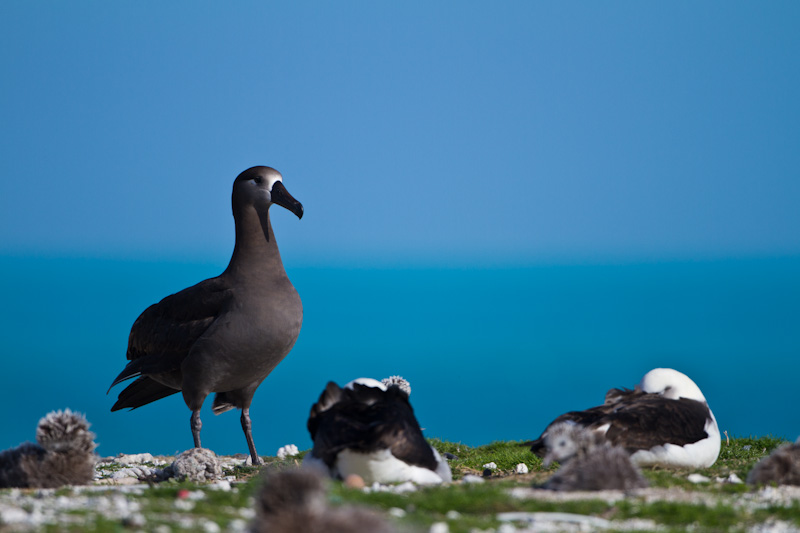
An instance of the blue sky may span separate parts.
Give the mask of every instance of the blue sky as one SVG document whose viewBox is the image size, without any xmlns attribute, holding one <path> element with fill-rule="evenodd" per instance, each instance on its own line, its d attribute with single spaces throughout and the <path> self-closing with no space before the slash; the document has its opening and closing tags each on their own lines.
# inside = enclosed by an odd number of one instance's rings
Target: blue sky
<svg viewBox="0 0 800 533">
<path fill-rule="evenodd" d="M 263 163 L 280 169 L 288 189 L 306 206 L 302 222 L 285 211 L 273 214 L 284 259 L 300 262 L 523 261 L 552 257 L 645 259 L 800 254 L 800 31 L 800 5 L 795 2 L 234 2 L 52 2 L 10 1 L 0 4 L 0 137 L 0 253 L 227 260 L 233 239 L 229 189 L 236 174 L 250 166 Z"/>
</svg>

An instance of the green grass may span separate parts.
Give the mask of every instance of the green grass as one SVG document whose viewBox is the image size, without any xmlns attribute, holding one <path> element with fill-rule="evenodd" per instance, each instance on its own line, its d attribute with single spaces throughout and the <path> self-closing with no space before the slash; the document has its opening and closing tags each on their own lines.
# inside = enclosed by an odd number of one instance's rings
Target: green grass
<svg viewBox="0 0 800 533">
<path fill-rule="evenodd" d="M 689 494 L 680 501 L 646 501 L 642 496 L 630 495 L 621 500 L 609 502 L 593 495 L 567 501 L 556 501 L 553 497 L 518 498 L 511 495 L 509 490 L 518 487 L 539 487 L 557 468 L 556 464 L 544 470 L 541 460 L 518 442 L 495 442 L 478 448 L 431 438 L 431 443 L 442 453 L 448 452 L 458 457 L 449 463 L 456 481 L 469 474 L 482 475 L 484 463 L 495 462 L 498 467 L 484 483 L 456 483 L 446 486 L 426 487 L 410 493 L 368 492 L 348 488 L 337 482 L 330 483 L 329 499 L 332 506 L 359 505 L 373 508 L 388 515 L 391 508 L 403 509 L 404 517 L 391 519 L 415 530 L 426 531 L 433 522 L 447 522 L 451 533 L 466 533 L 476 529 L 485 530 L 500 526 L 497 514 L 503 512 L 556 512 L 589 515 L 615 521 L 634 519 L 652 520 L 669 531 L 743 531 L 754 525 L 780 520 L 800 528 L 800 500 L 786 506 L 770 503 L 755 507 L 742 504 L 758 490 L 744 484 L 714 483 L 691 484 L 686 478 L 693 470 L 657 468 L 644 468 L 643 473 L 653 487 L 670 489 Z M 240 480 L 231 491 L 213 490 L 207 486 L 183 482 L 166 482 L 152 485 L 140 494 L 128 491 L 123 497 L 137 501 L 146 520 L 145 531 L 163 524 L 177 531 L 199 530 L 203 521 L 213 521 L 224 531 L 235 520 L 243 520 L 260 485 L 262 467 L 236 466 L 224 472 Z M 726 478 L 733 473 L 744 480 L 752 466 L 784 441 L 778 438 L 733 438 L 727 443 L 723 441 L 720 457 L 713 467 L 695 471 L 711 479 Z M 107 532 L 131 530 L 131 525 L 104 518 L 99 512 L 87 511 L 70 511 L 67 525 L 43 527 L 43 531 L 82 531 Z M 178 504 L 180 490 L 202 491 L 203 497 L 192 504 Z M 267 458 L 268 468 L 291 468 L 297 466 L 298 458 L 285 459 Z M 64 488 L 54 492 L 53 497 L 69 497 L 79 493 L 78 489 Z M 518 463 L 525 463 L 531 473 L 519 476 L 513 471 Z M 712 500 L 709 504 L 693 502 L 695 496 Z M 98 494 L 114 494 L 115 489 L 110 487 Z"/>
</svg>

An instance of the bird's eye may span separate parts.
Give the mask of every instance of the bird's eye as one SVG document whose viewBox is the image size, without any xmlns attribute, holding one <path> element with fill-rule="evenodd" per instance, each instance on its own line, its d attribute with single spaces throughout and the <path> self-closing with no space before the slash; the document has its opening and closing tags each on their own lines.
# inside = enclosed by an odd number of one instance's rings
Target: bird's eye
<svg viewBox="0 0 800 533">
<path fill-rule="evenodd" d="M 259 176 L 254 178 L 254 182 L 258 185 L 259 185 L 262 183 L 263 179 L 261 176 Z"/>
</svg>

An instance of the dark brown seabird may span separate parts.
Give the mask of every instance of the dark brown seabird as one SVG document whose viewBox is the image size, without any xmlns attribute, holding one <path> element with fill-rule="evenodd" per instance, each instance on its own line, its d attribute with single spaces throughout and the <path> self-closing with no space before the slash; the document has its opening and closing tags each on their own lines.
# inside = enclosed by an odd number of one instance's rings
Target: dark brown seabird
<svg viewBox="0 0 800 533">
<path fill-rule="evenodd" d="M 284 187 L 281 174 L 271 167 L 257 166 L 242 172 L 234 181 L 232 197 L 236 242 L 230 263 L 222 274 L 171 295 L 146 309 L 133 324 L 129 338 L 127 353 L 128 364 L 110 386 L 135 377 L 135 381 L 122 391 L 111 410 L 139 407 L 181 391 L 191 412 L 191 427 L 195 447 L 201 447 L 200 434 L 201 429 L 200 410 L 205 399 L 211 393 L 216 393 L 212 409 L 215 415 L 237 407 L 242 410 L 241 421 L 253 463 L 261 463 L 253 441 L 249 409 L 256 389 L 290 351 L 298 337 L 302 322 L 302 303 L 284 269 L 270 222 L 269 209 L 272 204 L 280 205 L 302 219 L 303 207 Z"/>
</svg>

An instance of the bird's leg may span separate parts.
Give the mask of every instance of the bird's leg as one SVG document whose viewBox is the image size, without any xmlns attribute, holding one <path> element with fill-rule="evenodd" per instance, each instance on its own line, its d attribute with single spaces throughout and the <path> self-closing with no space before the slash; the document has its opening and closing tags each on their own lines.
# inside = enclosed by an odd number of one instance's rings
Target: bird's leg
<svg viewBox="0 0 800 533">
<path fill-rule="evenodd" d="M 202 422 L 200 418 L 200 411 L 199 409 L 192 412 L 190 423 L 194 441 L 195 448 L 201 448 L 200 432 L 202 427 Z"/>
<path fill-rule="evenodd" d="M 248 445 L 253 465 L 263 464 L 263 461 L 257 454 L 252 434 L 251 428 L 252 426 L 249 414 L 249 408 L 242 408 L 241 423 Z"/>
</svg>

